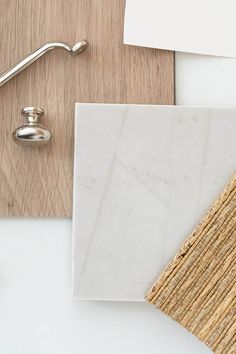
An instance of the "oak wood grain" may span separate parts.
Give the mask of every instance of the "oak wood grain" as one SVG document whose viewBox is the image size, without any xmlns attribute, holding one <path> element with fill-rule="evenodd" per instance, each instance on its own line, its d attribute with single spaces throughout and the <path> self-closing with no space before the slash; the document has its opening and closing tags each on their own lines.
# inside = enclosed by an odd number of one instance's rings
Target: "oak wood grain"
<svg viewBox="0 0 236 354">
<path fill-rule="evenodd" d="M 45 42 L 54 40 L 67 42 L 72 45 L 79 40 L 85 38 L 89 40 L 90 46 L 86 52 L 74 58 L 62 51 L 51 51 L 0 89 L 0 154 L 1 158 L 0 171 L 0 216 L 63 217 L 70 217 L 72 212 L 73 141 L 74 107 L 75 102 L 141 103 L 146 104 L 174 104 L 174 56 L 172 52 L 122 45 L 125 0 L 1 0 L 0 5 L 0 73 Z M 42 121 L 53 133 L 53 141 L 51 145 L 43 148 L 25 148 L 15 145 L 11 139 L 12 131 L 24 122 L 19 112 L 23 106 L 41 106 L 45 111 L 45 117 Z"/>
</svg>

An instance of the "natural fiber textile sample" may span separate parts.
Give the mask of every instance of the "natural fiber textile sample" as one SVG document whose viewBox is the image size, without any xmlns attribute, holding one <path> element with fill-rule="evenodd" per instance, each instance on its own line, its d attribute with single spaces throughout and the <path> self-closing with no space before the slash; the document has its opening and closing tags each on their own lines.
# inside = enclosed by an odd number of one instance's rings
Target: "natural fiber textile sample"
<svg viewBox="0 0 236 354">
<path fill-rule="evenodd" d="M 236 354 L 236 348 L 236 174 L 224 191 L 185 243 L 176 256 L 153 286 L 146 296 L 147 300 L 195 335 L 212 349 L 215 354 Z"/>
</svg>

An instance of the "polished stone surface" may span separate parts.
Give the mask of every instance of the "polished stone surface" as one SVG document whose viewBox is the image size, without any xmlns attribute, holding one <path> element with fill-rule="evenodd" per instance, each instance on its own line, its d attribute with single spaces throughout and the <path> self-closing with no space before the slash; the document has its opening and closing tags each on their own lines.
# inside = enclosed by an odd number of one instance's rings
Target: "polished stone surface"
<svg viewBox="0 0 236 354">
<path fill-rule="evenodd" d="M 74 295 L 82 299 L 123 300 L 143 301 L 144 294 L 169 261 L 221 191 L 236 169 L 236 109 L 174 106 L 110 105 L 97 104 L 76 104 L 74 195 L 73 234 L 73 287 Z"/>
</svg>

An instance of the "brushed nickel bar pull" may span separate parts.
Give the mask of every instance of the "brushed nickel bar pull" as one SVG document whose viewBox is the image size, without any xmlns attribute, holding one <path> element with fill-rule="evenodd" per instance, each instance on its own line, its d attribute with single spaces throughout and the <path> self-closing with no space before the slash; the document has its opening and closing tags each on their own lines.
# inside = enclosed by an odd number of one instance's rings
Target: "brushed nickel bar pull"
<svg viewBox="0 0 236 354">
<path fill-rule="evenodd" d="M 59 48 L 63 49 L 67 51 L 72 55 L 74 55 L 82 53 L 88 47 L 88 43 L 86 40 L 82 40 L 78 42 L 72 47 L 65 43 L 61 42 L 50 42 L 46 43 L 23 59 L 18 62 L 5 72 L 4 73 L 0 75 L 0 87 L 10 80 L 18 74 L 29 66 L 39 58 L 45 54 L 47 52 L 53 49 Z"/>
</svg>

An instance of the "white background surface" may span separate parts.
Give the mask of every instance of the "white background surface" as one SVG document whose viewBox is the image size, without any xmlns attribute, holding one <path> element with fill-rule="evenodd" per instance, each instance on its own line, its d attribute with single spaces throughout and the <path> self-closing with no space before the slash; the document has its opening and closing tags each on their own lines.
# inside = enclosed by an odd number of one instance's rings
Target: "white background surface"
<svg viewBox="0 0 236 354">
<path fill-rule="evenodd" d="M 206 354 L 211 352 L 208 348 L 174 322 L 146 303 L 132 303 L 80 302 L 73 299 L 71 295 L 71 220 L 37 220 L 1 219 L 0 224 L 0 354 L 147 354 Z M 236 60 L 206 57 L 186 54 L 176 54 L 176 90 L 177 104 L 221 105 L 236 105 Z"/>
</svg>

